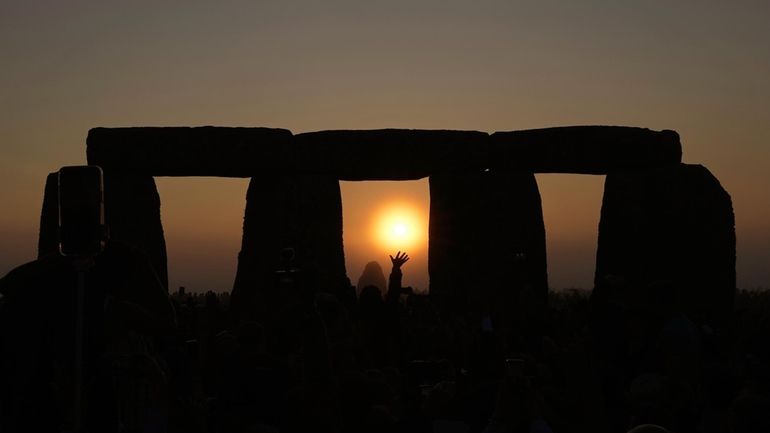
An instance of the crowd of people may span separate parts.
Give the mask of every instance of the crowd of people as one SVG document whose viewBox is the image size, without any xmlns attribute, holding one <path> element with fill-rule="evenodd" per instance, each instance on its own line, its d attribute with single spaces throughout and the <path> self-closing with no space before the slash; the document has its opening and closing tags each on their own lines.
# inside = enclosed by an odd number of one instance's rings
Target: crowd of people
<svg viewBox="0 0 770 433">
<path fill-rule="evenodd" d="M 504 328 L 486 311 L 467 311 L 402 287 L 402 271 L 410 257 L 401 251 L 392 257 L 387 287 L 372 285 L 340 291 L 320 289 L 302 276 L 301 267 L 276 270 L 275 286 L 262 289 L 269 300 L 251 311 L 237 310 L 223 294 L 160 293 L 160 285 L 139 293 L 134 289 L 146 264 L 113 246 L 86 273 L 82 406 L 72 408 L 73 380 L 76 327 L 67 325 L 77 313 L 72 302 L 76 277 L 63 258 L 43 259 L 13 271 L 0 281 L 0 342 L 3 354 L 0 360 L 0 431 L 203 432 L 426 432 L 438 433 L 657 432 L 700 433 L 770 431 L 770 295 L 738 293 L 735 312 L 725 324 L 698 323 L 665 298 L 665 284 L 639 288 L 614 276 L 588 296 L 578 292 L 550 293 L 549 306 L 535 327 Z"/>
</svg>

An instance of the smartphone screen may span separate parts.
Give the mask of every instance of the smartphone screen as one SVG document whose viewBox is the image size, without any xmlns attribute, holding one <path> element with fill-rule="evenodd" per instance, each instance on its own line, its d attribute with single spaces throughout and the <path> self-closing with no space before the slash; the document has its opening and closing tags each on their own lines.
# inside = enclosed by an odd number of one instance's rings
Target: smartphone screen
<svg viewBox="0 0 770 433">
<path fill-rule="evenodd" d="M 517 358 L 509 358 L 505 360 L 506 369 L 505 369 L 507 377 L 520 377 L 524 375 L 524 360 Z"/>
<path fill-rule="evenodd" d="M 104 246 L 104 218 L 102 169 L 97 166 L 73 166 L 61 168 L 58 175 L 59 215 L 59 250 L 62 255 L 87 256 L 95 255 L 101 252 Z"/>
</svg>

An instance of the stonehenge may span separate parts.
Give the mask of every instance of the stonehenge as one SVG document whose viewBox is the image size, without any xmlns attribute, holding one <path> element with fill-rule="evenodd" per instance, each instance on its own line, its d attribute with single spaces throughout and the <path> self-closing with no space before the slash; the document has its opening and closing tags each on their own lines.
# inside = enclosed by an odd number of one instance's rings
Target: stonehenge
<svg viewBox="0 0 770 433">
<path fill-rule="evenodd" d="M 40 222 L 38 245 L 38 258 L 48 254 L 55 253 L 59 251 L 58 238 L 58 173 L 49 173 L 46 178 Z"/>
<path fill-rule="evenodd" d="M 545 234 L 540 195 L 534 175 L 530 173 L 488 170 L 480 172 L 430 176 L 429 272 L 431 293 L 448 298 L 455 308 L 496 315 L 497 322 L 514 317 L 524 319 L 538 317 L 545 311 L 548 291 Z"/>
<path fill-rule="evenodd" d="M 144 253 L 151 264 L 163 286 L 168 288 L 167 265 L 165 241 L 160 216 L 160 199 L 152 176 L 139 175 L 121 170 L 113 170 L 104 174 L 104 210 L 110 238 L 130 246 Z M 58 252 L 59 248 L 58 229 L 58 173 L 54 172 L 47 176 L 40 222 L 38 245 L 38 257 Z"/>
<path fill-rule="evenodd" d="M 442 173 L 462 172 L 492 168 L 537 173 L 569 173 L 602 174 L 615 170 L 661 166 L 681 163 L 681 147 L 677 133 L 669 130 L 657 131 L 642 128 L 610 126 L 575 126 L 488 133 L 473 131 L 388 129 L 376 130 L 335 130 L 293 134 L 285 129 L 209 127 L 167 127 L 95 128 L 90 130 L 87 139 L 88 164 L 100 165 L 106 172 L 114 168 L 151 176 L 202 176 L 247 177 L 263 174 L 292 172 L 333 176 L 340 180 L 414 180 Z"/>
<path fill-rule="evenodd" d="M 349 285 L 346 278 L 342 234 L 342 206 L 339 182 L 333 177 L 309 175 L 285 174 L 280 175 L 252 177 L 247 192 L 243 229 L 242 247 L 238 257 L 238 265 L 232 293 L 232 303 L 237 308 L 246 305 L 265 307 L 270 304 L 276 283 L 276 272 L 282 269 L 281 251 L 290 247 L 294 253 L 292 265 L 302 272 L 295 277 L 302 280 L 298 282 L 311 288 L 337 292 Z"/>
<path fill-rule="evenodd" d="M 392 129 L 324 131 L 295 134 L 285 129 L 208 127 L 93 128 L 87 136 L 87 161 L 104 169 L 106 218 L 113 237 L 128 242 L 146 253 L 162 281 L 167 284 L 165 243 L 154 176 L 213 176 L 250 178 L 238 269 L 233 289 L 233 304 L 253 305 L 273 277 L 282 247 L 294 247 L 297 262 L 307 269 L 314 284 L 328 288 L 347 284 L 342 241 L 342 207 L 338 180 L 411 180 L 429 177 L 431 199 L 429 241 L 430 294 L 460 308 L 543 311 L 548 289 L 544 223 L 535 173 L 566 173 L 607 175 L 599 231 L 596 271 L 597 286 L 606 275 L 619 275 L 638 287 L 665 281 L 678 296 L 696 296 L 699 302 L 688 307 L 693 315 L 705 321 L 715 320 L 731 305 L 735 287 L 735 230 L 730 196 L 703 166 L 682 164 L 682 149 L 677 132 L 614 126 L 575 126 L 489 133 L 474 131 Z M 56 250 L 56 178 L 49 175 L 44 195 L 39 242 L 40 254 Z"/>
<path fill-rule="evenodd" d="M 681 164 L 672 167 L 616 172 L 607 175 L 600 222 L 596 265 L 595 286 L 599 287 L 607 276 L 619 276 L 640 290 L 662 285 L 661 289 L 668 291 L 666 303 L 676 305 L 691 318 L 704 323 L 720 324 L 726 320 L 734 302 L 736 247 L 734 216 L 730 197 L 713 175 L 702 165 Z"/>
<path fill-rule="evenodd" d="M 165 241 L 160 214 L 160 199 L 153 177 L 119 170 L 104 171 L 104 210 L 110 238 L 131 246 L 145 253 L 150 263 L 155 270 L 163 286 L 168 290 L 167 262 Z"/>
<path fill-rule="evenodd" d="M 87 135 L 87 163 L 101 166 L 106 174 L 113 169 L 128 170 L 133 174 L 152 176 L 202 176 L 247 177 L 267 171 L 284 171 L 291 168 L 292 135 L 288 130 L 264 128 L 176 127 L 169 128 L 147 127 L 131 128 L 92 128 Z"/>
</svg>

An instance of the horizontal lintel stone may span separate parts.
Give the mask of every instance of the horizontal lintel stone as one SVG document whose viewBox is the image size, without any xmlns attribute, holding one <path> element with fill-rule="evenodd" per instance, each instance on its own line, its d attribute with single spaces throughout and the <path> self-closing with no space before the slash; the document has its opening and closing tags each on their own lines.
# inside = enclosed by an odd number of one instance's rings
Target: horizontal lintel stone
<svg viewBox="0 0 770 433">
<path fill-rule="evenodd" d="M 94 128 L 88 134 L 88 162 L 107 169 L 159 176 L 206 176 L 245 177 L 273 173 L 292 173 L 334 176 L 342 180 L 412 180 L 435 174 L 478 171 L 489 168 L 506 171 L 606 174 L 614 171 L 637 168 L 668 166 L 680 163 L 682 153 L 678 133 L 669 130 L 657 131 L 642 128 L 611 126 L 571 126 L 552 128 L 488 133 L 473 131 L 396 129 L 321 131 L 294 135 L 286 129 L 211 127 L 170 127 Z"/>
</svg>

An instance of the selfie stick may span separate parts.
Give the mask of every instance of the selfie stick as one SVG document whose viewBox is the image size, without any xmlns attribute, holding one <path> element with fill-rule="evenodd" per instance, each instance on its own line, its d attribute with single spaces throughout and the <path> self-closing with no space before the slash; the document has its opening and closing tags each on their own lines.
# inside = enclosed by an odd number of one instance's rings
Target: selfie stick
<svg viewBox="0 0 770 433">
<path fill-rule="evenodd" d="M 77 273 L 76 316 L 75 353 L 74 378 L 75 379 L 74 396 L 73 402 L 75 419 L 74 432 L 82 432 L 83 391 L 83 368 L 84 356 L 83 351 L 84 341 L 85 291 L 85 277 L 86 273 L 94 263 L 92 257 L 86 257 L 79 260 L 75 261 L 75 265 Z"/>
<path fill-rule="evenodd" d="M 72 257 L 72 264 L 77 274 L 74 374 L 73 417 L 73 432 L 82 432 L 84 428 L 84 368 L 85 356 L 84 352 L 85 338 L 84 334 L 85 310 L 85 286 L 86 272 L 94 266 L 94 258 L 104 247 L 103 175 L 100 166 L 71 166 L 60 168 L 58 176 L 59 244 L 59 254 Z M 84 230 L 83 224 L 91 221 L 96 222 L 94 216 L 98 216 L 100 234 L 95 237 L 93 231 Z M 89 208 L 94 208 L 94 215 L 89 215 Z M 80 206 L 85 206 L 85 210 Z"/>
</svg>

